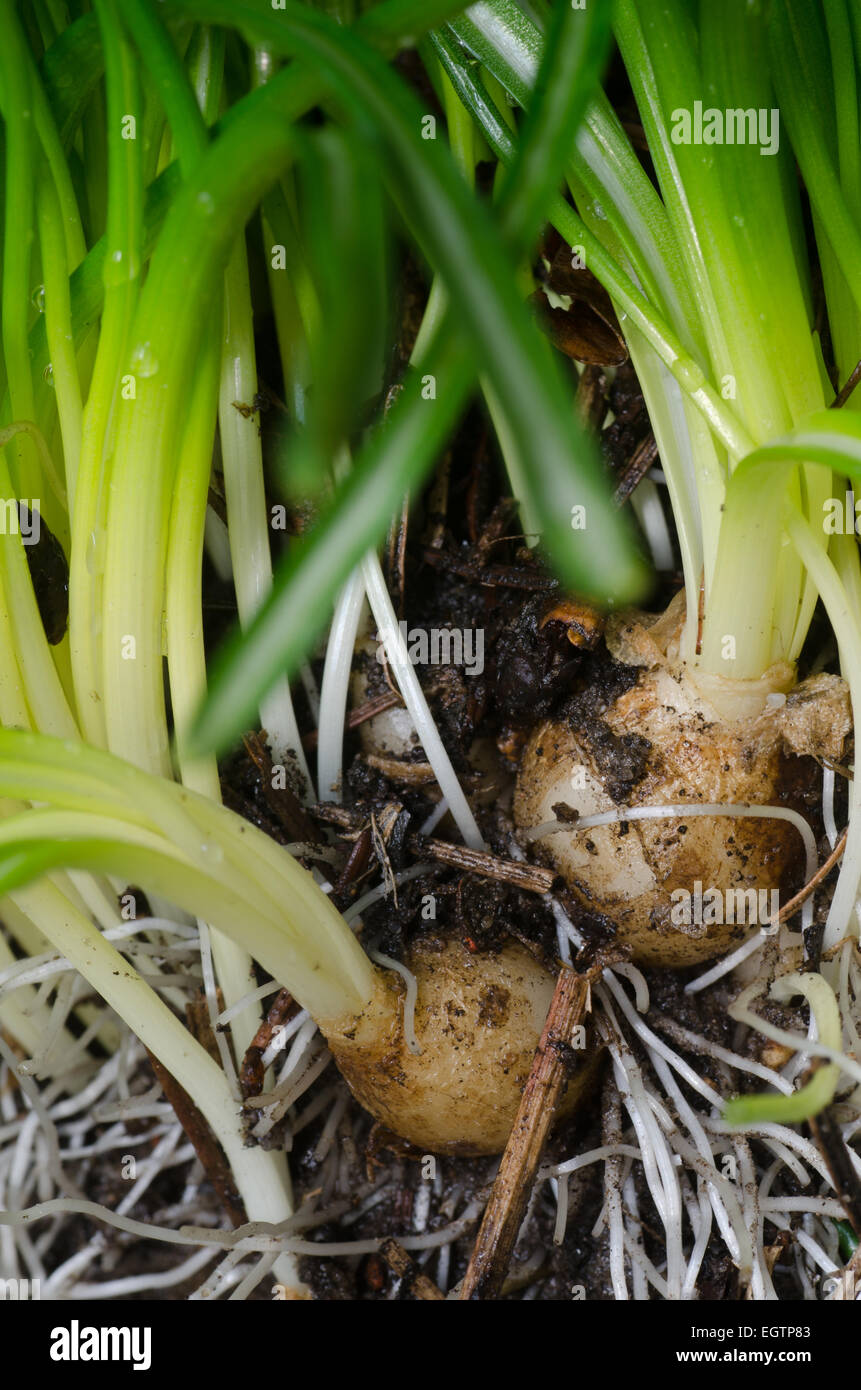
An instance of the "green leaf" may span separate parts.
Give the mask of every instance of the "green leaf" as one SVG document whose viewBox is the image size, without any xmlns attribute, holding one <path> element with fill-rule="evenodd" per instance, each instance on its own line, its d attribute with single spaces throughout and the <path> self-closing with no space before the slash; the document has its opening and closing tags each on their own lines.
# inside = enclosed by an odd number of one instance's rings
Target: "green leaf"
<svg viewBox="0 0 861 1390">
<path fill-rule="evenodd" d="M 728 1124 L 749 1126 L 768 1123 L 789 1124 L 802 1123 L 816 1115 L 832 1101 L 839 1068 L 835 1065 L 826 1065 L 819 1068 L 810 1082 L 791 1095 L 775 1095 L 763 1094 L 735 1097 L 726 1103 L 723 1118 Z"/>
<path fill-rule="evenodd" d="M 169 124 L 179 159 L 185 175 L 193 170 L 208 142 L 208 132 L 191 83 L 178 53 L 151 0 L 125 0 L 122 9 L 123 19 L 154 82 Z"/>
<path fill-rule="evenodd" d="M 839 1062 L 819 1063 L 810 1081 L 797 1091 L 789 1095 L 760 1094 L 736 1097 L 727 1103 L 723 1118 L 730 1124 L 757 1125 L 770 1122 L 790 1124 L 801 1123 L 815 1116 L 832 1102 L 841 1071 Z M 839 1052 L 842 1044 L 842 1027 L 839 1005 L 833 989 L 820 974 L 812 972 L 779 976 L 772 984 L 769 991 L 771 997 L 785 1003 L 796 994 L 803 996 L 810 1006 L 819 1040 L 834 1052 Z M 750 1021 L 749 1016 L 736 1014 Z"/>
<path fill-rule="evenodd" d="M 365 446 L 351 471 L 336 491 L 313 532 L 297 543 L 277 571 L 272 592 L 246 632 L 235 635 L 217 656 L 211 668 L 209 693 L 189 737 L 191 755 L 223 747 L 254 719 L 261 693 L 268 689 L 281 672 L 293 673 L 329 619 L 331 599 L 368 549 L 382 538 L 389 521 L 407 492 L 421 481 L 438 455 L 467 400 L 474 383 L 475 364 L 465 344 L 455 338 L 448 322 L 430 347 L 421 368 L 425 377 L 436 378 L 436 398 L 429 400 L 418 372 L 411 375 L 384 425 Z"/>
<path fill-rule="evenodd" d="M 827 251 L 834 257 L 857 309 L 861 311 L 861 230 L 857 222 L 859 192 L 854 165 L 846 159 L 845 146 L 848 140 L 857 155 L 858 139 L 857 117 L 852 133 L 840 128 L 838 155 L 834 107 L 834 80 L 822 18 L 816 6 L 800 5 L 794 0 L 775 0 L 769 31 L 773 77 L 780 105 L 815 213 L 821 224 L 817 234 L 827 237 Z M 841 174 L 849 176 L 846 188 L 842 185 Z M 828 303 L 833 314 L 839 307 Z"/>
<path fill-rule="evenodd" d="M 85 106 L 104 72 L 104 60 L 96 14 L 90 13 L 76 20 L 63 31 L 45 54 L 40 65 L 46 91 L 63 144 L 68 145 L 81 119 Z"/>
<path fill-rule="evenodd" d="M 305 497 L 321 492 L 328 476 L 328 466 L 355 428 L 362 408 L 382 391 L 385 360 L 387 319 L 388 237 L 379 167 L 372 150 L 356 132 L 330 126 L 310 137 L 295 170 L 305 263 L 315 288 L 320 315 L 318 330 L 309 334 L 312 388 L 304 430 L 294 432 L 284 449 L 283 474 L 290 496 Z"/>
<path fill-rule="evenodd" d="M 598 81 L 609 48 L 609 7 L 592 5 L 583 11 L 567 5 L 558 5 L 554 11 L 525 120 L 518 138 L 515 157 L 501 191 L 500 209 L 507 232 L 516 248 L 528 246 L 560 185 L 574 150 L 577 129 Z"/>
<path fill-rule="evenodd" d="M 841 1257 L 847 1262 L 851 1259 L 858 1247 L 858 1237 L 849 1222 L 845 1220 L 835 1220 L 834 1224 L 838 1232 L 840 1251 Z"/>
<path fill-rule="evenodd" d="M 289 4 L 275 19 L 222 0 L 183 0 L 183 10 L 203 20 L 236 23 L 253 41 L 265 43 L 284 55 L 295 54 L 312 64 L 338 102 L 378 145 L 391 193 L 431 264 L 441 275 L 476 359 L 505 411 L 508 427 L 523 462 L 533 514 L 539 518 L 546 548 L 563 583 L 597 599 L 623 601 L 643 592 L 646 570 L 628 539 L 626 521 L 612 507 L 594 444 L 576 424 L 568 395 L 549 351 L 517 296 L 512 263 L 486 209 L 473 197 L 441 143 L 421 139 L 423 111 L 411 92 L 356 32 L 336 28 L 322 16 Z M 248 677 L 241 647 L 235 657 L 234 687 Z M 572 531 L 572 510 L 583 506 L 587 529 Z M 219 741 L 227 738 L 227 726 L 219 723 Z M 231 722 L 231 732 L 242 726 L 237 714 Z M 389 517 L 379 516 L 376 527 L 382 529 Z"/>
</svg>

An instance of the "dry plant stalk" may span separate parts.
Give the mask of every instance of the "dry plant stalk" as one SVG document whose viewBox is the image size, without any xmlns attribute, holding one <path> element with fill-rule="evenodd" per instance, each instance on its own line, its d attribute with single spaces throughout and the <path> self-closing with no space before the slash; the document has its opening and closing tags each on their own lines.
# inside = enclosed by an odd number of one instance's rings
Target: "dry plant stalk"
<svg viewBox="0 0 861 1390">
<path fill-rule="evenodd" d="M 596 970 L 580 976 L 569 966 L 563 964 L 511 1134 L 499 1168 L 460 1293 L 461 1300 L 494 1299 L 500 1294 L 545 1143 L 553 1122 L 565 1083 L 566 1057 L 574 1032 L 590 1008 L 590 989 Z"/>
</svg>

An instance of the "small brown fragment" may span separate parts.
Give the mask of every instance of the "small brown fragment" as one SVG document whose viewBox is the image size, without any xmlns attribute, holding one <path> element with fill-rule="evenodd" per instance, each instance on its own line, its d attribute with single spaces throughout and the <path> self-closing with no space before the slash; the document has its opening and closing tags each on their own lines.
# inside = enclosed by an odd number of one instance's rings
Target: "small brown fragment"
<svg viewBox="0 0 861 1390">
<path fill-rule="evenodd" d="M 389 531 L 387 546 L 387 583 L 394 604 L 399 616 L 403 616 L 403 609 L 406 587 L 406 553 L 409 517 L 409 499 L 405 497 L 399 516 L 393 521 Z"/>
<path fill-rule="evenodd" d="M 425 785 L 435 781 L 435 774 L 431 765 L 426 762 L 409 762 L 403 759 L 387 757 L 374 754 L 365 754 L 365 760 L 369 766 L 382 773 L 393 782 L 409 786 Z"/>
<path fill-rule="evenodd" d="M 658 450 L 654 436 L 650 432 L 638 445 L 620 476 L 614 492 L 614 502 L 620 507 L 628 498 L 658 459 Z"/>
<path fill-rule="evenodd" d="M 778 1260 L 784 1253 L 791 1240 L 791 1232 L 784 1230 L 778 1231 L 774 1243 L 763 1247 L 763 1253 L 767 1270 L 770 1276 Z M 744 1295 L 745 1301 L 753 1301 L 753 1285 L 749 1284 Z"/>
<path fill-rule="evenodd" d="M 260 1025 L 245 1054 L 239 1074 L 240 1086 L 244 1100 L 262 1093 L 264 1079 L 263 1056 L 273 1037 L 275 1030 L 287 1022 L 296 1013 L 298 1006 L 287 988 L 282 988 L 277 994 L 264 1020 Z"/>
<path fill-rule="evenodd" d="M 556 348 L 576 361 L 601 366 L 619 366 L 628 359 L 628 349 L 609 296 L 589 270 L 572 264 L 571 249 L 563 244 L 557 251 L 548 274 L 545 291 L 538 290 L 530 297 L 542 326 Z M 549 296 L 568 297 L 569 307 L 552 307 Z"/>
<path fill-rule="evenodd" d="M 367 1290 L 374 1293 L 379 1293 L 384 1290 L 387 1280 L 387 1274 L 385 1266 L 379 1255 L 373 1254 L 367 1254 L 360 1264 L 360 1278 L 362 1283 Z"/>
<path fill-rule="evenodd" d="M 605 626 L 605 616 L 586 602 L 571 598 L 564 598 L 555 602 L 540 620 L 539 627 L 542 631 L 549 623 L 560 623 L 565 627 L 568 640 L 573 646 L 590 650 L 596 646 L 602 636 Z"/>
<path fill-rule="evenodd" d="M 351 849 L 346 862 L 332 890 L 332 897 L 336 902 L 340 900 L 367 869 L 370 862 L 372 847 L 371 827 L 366 827 L 357 837 Z"/>
<path fill-rule="evenodd" d="M 406 1250 L 393 1238 L 388 1238 L 380 1245 L 380 1254 L 394 1274 L 407 1282 L 408 1286 L 415 1297 L 421 1300 L 445 1301 L 445 1296 L 438 1287 L 428 1276 L 421 1272 Z"/>
<path fill-rule="evenodd" d="M 258 733 L 249 733 L 244 736 L 243 743 L 248 755 L 260 774 L 262 791 L 267 803 L 292 840 L 309 843 L 319 843 L 320 836 L 298 799 L 289 787 L 274 787 L 273 782 L 273 764 L 266 741 L 265 730 Z"/>
<path fill-rule="evenodd" d="M 597 433 L 600 429 L 607 412 L 606 393 L 606 376 L 602 368 L 594 364 L 585 365 L 579 380 L 575 396 L 575 410 L 584 428 L 591 433 Z"/>
</svg>

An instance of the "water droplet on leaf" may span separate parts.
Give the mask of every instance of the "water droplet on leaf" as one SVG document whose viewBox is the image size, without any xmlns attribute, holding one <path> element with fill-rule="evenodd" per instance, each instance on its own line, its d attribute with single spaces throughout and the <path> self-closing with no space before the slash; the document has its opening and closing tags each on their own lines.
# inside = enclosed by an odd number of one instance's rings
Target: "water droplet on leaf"
<svg viewBox="0 0 861 1390">
<path fill-rule="evenodd" d="M 699 366 L 693 362 L 686 362 L 677 358 L 671 367 L 672 374 L 686 392 L 693 393 L 701 389 L 705 382 L 705 375 Z"/>
<path fill-rule="evenodd" d="M 133 369 L 138 376 L 145 379 L 153 376 L 159 371 L 159 365 L 150 342 L 146 342 L 137 346 L 132 355 L 132 363 Z"/>
</svg>

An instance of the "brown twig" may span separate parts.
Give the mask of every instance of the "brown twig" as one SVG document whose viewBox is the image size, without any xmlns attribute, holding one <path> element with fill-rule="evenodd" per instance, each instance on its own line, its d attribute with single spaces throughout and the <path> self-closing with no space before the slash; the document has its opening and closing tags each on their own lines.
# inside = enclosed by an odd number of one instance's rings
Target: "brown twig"
<svg viewBox="0 0 861 1390">
<path fill-rule="evenodd" d="M 423 786 L 435 782 L 436 776 L 431 764 L 425 761 L 410 761 L 400 758 L 368 753 L 364 756 L 365 763 L 370 767 L 380 772 L 391 781 L 399 785 L 410 786 Z"/>
<path fill-rule="evenodd" d="M 238 1227 L 246 1222 L 247 1218 L 241 1198 L 236 1188 L 230 1168 L 222 1149 L 195 1103 L 174 1077 L 147 1048 L 150 1064 L 163 1091 L 204 1169 L 232 1224 Z"/>
<path fill-rule="evenodd" d="M 842 408 L 851 396 L 856 387 L 861 379 L 861 360 L 859 360 L 849 377 L 840 390 L 829 408 L 836 409 Z"/>
<path fill-rule="evenodd" d="M 492 879 L 541 895 L 550 894 L 560 879 L 549 869 L 512 860 L 434 838 L 425 838 L 418 834 L 407 835 L 405 843 L 407 848 L 419 858 L 428 858 L 451 867 Z M 345 807 L 326 802 L 312 808 L 313 815 L 343 831 L 354 834 L 364 828 L 362 817 Z"/>
<path fill-rule="evenodd" d="M 310 805 L 308 809 L 310 814 L 317 820 L 348 833 L 359 833 L 367 822 L 360 814 L 342 805 L 332 802 L 324 802 Z"/>
<path fill-rule="evenodd" d="M 461 1300 L 495 1299 L 501 1291 L 543 1149 L 565 1083 L 565 1057 L 575 1030 L 589 1007 L 591 980 L 601 967 L 595 966 L 586 975 L 579 975 L 569 966 L 563 964 L 517 1115 L 494 1184 L 460 1293 Z"/>
<path fill-rule="evenodd" d="M 857 1234 L 861 1230 L 861 1182 L 851 1160 L 846 1143 L 830 1109 L 826 1108 L 822 1113 L 808 1120 L 809 1128 L 827 1166 L 835 1192 L 845 1211 L 848 1221 Z"/>
<path fill-rule="evenodd" d="M 298 1007 L 291 994 L 286 988 L 282 988 L 277 994 L 267 1013 L 265 1020 L 261 1023 L 245 1054 L 239 1073 L 240 1087 L 244 1100 L 262 1093 L 264 1079 L 263 1056 L 271 1041 L 276 1028 L 289 1021 Z"/>
<path fill-rule="evenodd" d="M 655 462 L 658 456 L 658 448 L 653 434 L 649 433 L 636 448 L 620 477 L 614 492 L 614 503 L 620 507 L 632 493 Z"/>
<path fill-rule="evenodd" d="M 494 855 L 436 839 L 426 839 L 418 835 L 408 837 L 409 848 L 422 858 L 429 858 L 449 866 L 490 878 L 539 895 L 545 895 L 552 891 L 558 877 L 551 870 L 498 857 Z"/>
<path fill-rule="evenodd" d="M 774 918 L 769 919 L 769 926 L 786 920 L 801 906 L 841 858 L 846 846 L 848 831 L 848 827 L 842 834 L 830 856 L 798 893 L 782 907 Z"/>
<path fill-rule="evenodd" d="M 408 1286 L 417 1299 L 428 1300 L 445 1301 L 445 1296 L 438 1287 L 428 1276 L 421 1272 L 407 1251 L 393 1238 L 388 1238 L 380 1244 L 379 1252 L 383 1259 L 396 1276 L 406 1281 Z"/>
</svg>

